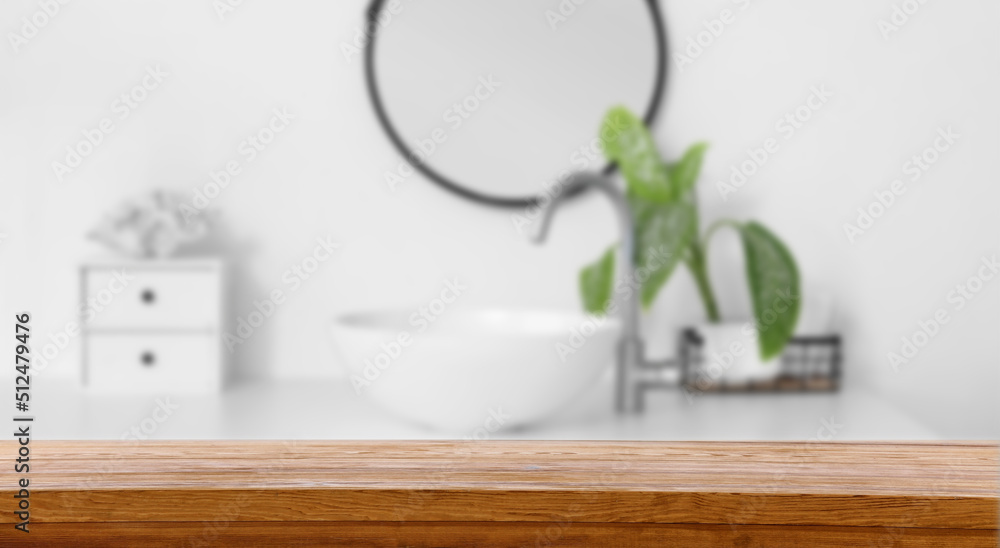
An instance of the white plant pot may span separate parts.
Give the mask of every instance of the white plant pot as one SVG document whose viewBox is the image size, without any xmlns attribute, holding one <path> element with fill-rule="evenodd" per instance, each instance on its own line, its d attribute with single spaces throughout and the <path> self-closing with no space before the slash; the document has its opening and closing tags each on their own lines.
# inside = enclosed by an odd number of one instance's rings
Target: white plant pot
<svg viewBox="0 0 1000 548">
<path fill-rule="evenodd" d="M 772 379 L 776 377 L 779 371 L 779 356 L 766 361 L 761 358 L 757 332 L 746 323 L 722 323 L 699 325 L 696 330 L 703 340 L 701 356 L 701 363 L 697 366 L 695 380 L 696 386 L 704 389 L 722 382 L 728 384 L 741 384 Z"/>
</svg>

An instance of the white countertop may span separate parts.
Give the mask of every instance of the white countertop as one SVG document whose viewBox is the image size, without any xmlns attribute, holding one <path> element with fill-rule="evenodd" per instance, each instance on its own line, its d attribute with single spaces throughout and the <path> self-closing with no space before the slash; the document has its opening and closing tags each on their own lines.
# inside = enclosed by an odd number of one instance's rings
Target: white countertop
<svg viewBox="0 0 1000 548">
<path fill-rule="evenodd" d="M 365 399 L 357 397 L 346 382 L 333 380 L 247 382 L 231 386 L 219 395 L 95 395 L 71 383 L 49 383 L 32 391 L 33 431 L 36 439 L 223 439 L 458 439 L 472 436 L 473 432 L 439 432 L 397 420 Z M 864 389 L 847 389 L 839 393 L 785 394 L 713 394 L 689 399 L 679 389 L 649 393 L 645 414 L 621 417 L 612 411 L 610 380 L 606 380 L 550 420 L 531 427 L 488 434 L 491 439 L 656 440 L 902 440 L 941 439 L 940 435 Z"/>
</svg>

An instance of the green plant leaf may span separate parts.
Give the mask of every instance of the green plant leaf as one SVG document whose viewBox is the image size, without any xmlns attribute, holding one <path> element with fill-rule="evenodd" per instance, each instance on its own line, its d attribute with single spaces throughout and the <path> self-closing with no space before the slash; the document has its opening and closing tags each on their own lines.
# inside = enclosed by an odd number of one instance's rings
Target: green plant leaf
<svg viewBox="0 0 1000 548">
<path fill-rule="evenodd" d="M 686 249 L 692 238 L 696 237 L 696 217 L 693 201 L 690 195 L 686 195 L 680 200 L 664 204 L 650 203 L 636 196 L 630 197 L 630 203 L 635 221 L 636 256 L 634 261 L 635 269 L 632 276 L 638 275 L 641 267 L 649 276 L 642 282 L 640 295 L 642 306 L 648 308 L 683 257 Z"/>
<path fill-rule="evenodd" d="M 580 284 L 580 291 L 585 310 L 590 313 L 599 315 L 604 314 L 610 301 L 614 279 L 615 251 L 615 246 L 612 246 L 595 262 L 582 269 L 579 276 Z"/>
<path fill-rule="evenodd" d="M 610 109 L 601 125 L 600 138 L 606 156 L 618 165 L 630 191 L 648 201 L 656 203 L 665 203 L 678 196 L 673 191 L 667 166 L 662 162 L 653 139 L 643 121 L 625 107 L 620 106 Z"/>
<path fill-rule="evenodd" d="M 780 354 L 794 331 L 799 315 L 801 301 L 799 273 L 795 261 L 786 247 L 774 234 L 758 223 L 749 222 L 739 226 L 745 257 L 747 279 L 749 284 L 756 324 L 760 334 L 760 350 L 762 359 L 767 360 Z"/>
<path fill-rule="evenodd" d="M 667 165 L 668 173 L 673 189 L 674 196 L 682 196 L 693 188 L 697 181 L 701 168 L 705 151 L 708 147 L 708 143 L 700 142 L 690 146 L 681 158 L 676 162 Z"/>
</svg>

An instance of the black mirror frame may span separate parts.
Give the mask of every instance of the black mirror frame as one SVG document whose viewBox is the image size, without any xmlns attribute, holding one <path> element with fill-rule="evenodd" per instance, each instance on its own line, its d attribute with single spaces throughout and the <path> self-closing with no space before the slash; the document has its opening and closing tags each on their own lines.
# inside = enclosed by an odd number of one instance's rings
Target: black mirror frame
<svg viewBox="0 0 1000 548">
<path fill-rule="evenodd" d="M 433 169 L 420 159 L 405 143 L 391 122 L 385 109 L 375 76 L 375 64 L 374 59 L 379 27 L 377 18 L 386 0 L 372 0 L 368 7 L 366 20 L 369 39 L 365 49 L 365 72 L 368 94 L 379 122 L 385 132 L 397 150 L 413 168 L 441 187 L 462 197 L 484 205 L 507 208 L 529 208 L 537 206 L 542 198 L 538 196 L 522 198 L 493 196 L 469 189 Z M 645 0 L 653 22 L 658 49 L 657 53 L 655 86 L 643 119 L 645 124 L 650 127 L 655 119 L 660 107 L 666 82 L 668 52 L 667 37 L 657 0 Z M 612 162 L 603 167 L 602 173 L 609 175 L 615 171 L 616 167 Z"/>
</svg>

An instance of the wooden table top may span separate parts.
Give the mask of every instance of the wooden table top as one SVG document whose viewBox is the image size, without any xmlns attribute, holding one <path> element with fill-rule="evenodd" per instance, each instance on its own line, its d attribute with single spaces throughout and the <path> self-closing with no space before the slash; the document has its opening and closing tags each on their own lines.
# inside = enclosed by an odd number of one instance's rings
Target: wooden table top
<svg viewBox="0 0 1000 548">
<path fill-rule="evenodd" d="M 808 536 L 819 547 L 825 534 L 835 542 L 852 542 L 850 535 L 874 534 L 919 546 L 942 545 L 942 538 L 965 538 L 965 545 L 995 545 L 998 516 L 998 445 L 992 442 L 798 442 L 712 442 L 346 441 L 78 442 L 32 441 L 30 470 L 31 534 L 16 533 L 18 541 L 72 539 L 82 546 L 114 527 L 148 544 L 162 535 L 195 539 L 205 523 L 225 522 L 209 546 L 262 538 L 290 523 L 321 544 L 332 538 L 392 541 L 431 545 L 443 539 L 469 539 L 489 529 L 509 541 L 534 544 L 532 533 L 552 527 L 566 530 L 549 544 L 628 538 L 682 541 L 688 537 L 724 544 L 744 533 L 780 546 L 785 534 Z M 12 502 L 19 474 L 9 465 L 0 469 L 0 499 Z M 1 540 L 14 535 L 13 503 L 0 508 Z M 0 442 L 0 454 L 16 455 L 16 442 Z"/>
</svg>

